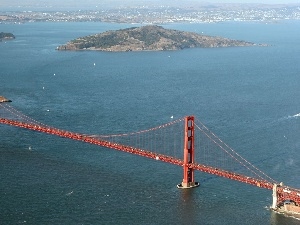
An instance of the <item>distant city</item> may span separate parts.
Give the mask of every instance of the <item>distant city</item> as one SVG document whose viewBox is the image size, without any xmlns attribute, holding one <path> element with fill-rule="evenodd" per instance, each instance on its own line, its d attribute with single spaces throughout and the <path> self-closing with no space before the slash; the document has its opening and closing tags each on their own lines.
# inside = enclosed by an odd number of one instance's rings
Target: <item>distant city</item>
<svg viewBox="0 0 300 225">
<path fill-rule="evenodd" d="M 254 21 L 271 22 L 283 20 L 300 20 L 300 4 L 282 5 L 250 4 L 214 4 L 212 5 L 204 5 L 192 7 L 151 6 L 126 7 L 111 9 L 86 10 L 66 11 L 14 11 L 0 12 L 0 23 L 16 23 L 39 22 L 85 22 L 89 21 L 100 22 L 127 23 L 150 24 L 181 23 L 210 23 L 230 21 Z"/>
</svg>

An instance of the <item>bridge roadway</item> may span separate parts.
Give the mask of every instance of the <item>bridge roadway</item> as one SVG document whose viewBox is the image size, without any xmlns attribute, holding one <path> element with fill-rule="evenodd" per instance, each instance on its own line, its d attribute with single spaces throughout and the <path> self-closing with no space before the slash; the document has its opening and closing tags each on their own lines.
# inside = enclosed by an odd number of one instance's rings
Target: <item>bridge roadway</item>
<svg viewBox="0 0 300 225">
<path fill-rule="evenodd" d="M 50 127 L 44 126 L 28 123 L 2 118 L 0 118 L 0 123 L 13 126 L 27 129 L 45 133 L 62 137 L 80 141 L 96 145 L 121 151 L 130 153 L 157 160 L 176 165 L 180 166 L 184 166 L 184 161 L 173 157 L 148 151 L 117 143 L 99 139 L 94 138 L 90 136 L 72 132 Z M 218 176 L 245 183 L 262 188 L 268 189 L 272 190 L 274 185 L 273 183 L 267 181 L 261 180 L 236 173 L 200 164 L 196 163 L 189 163 L 188 167 L 193 169 Z M 296 202 L 299 206 L 300 202 L 300 191 L 295 189 L 290 188 L 285 186 L 278 186 L 277 189 L 278 199 L 280 203 L 288 199 Z"/>
</svg>

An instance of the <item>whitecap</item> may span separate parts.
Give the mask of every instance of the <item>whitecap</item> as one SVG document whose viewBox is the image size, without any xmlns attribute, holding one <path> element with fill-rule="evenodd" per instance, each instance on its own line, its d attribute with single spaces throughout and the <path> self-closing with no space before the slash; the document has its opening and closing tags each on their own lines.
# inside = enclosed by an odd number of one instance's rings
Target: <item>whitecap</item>
<svg viewBox="0 0 300 225">
<path fill-rule="evenodd" d="M 65 195 L 69 196 L 74 193 L 73 192 L 73 191 L 70 192 Z"/>
</svg>

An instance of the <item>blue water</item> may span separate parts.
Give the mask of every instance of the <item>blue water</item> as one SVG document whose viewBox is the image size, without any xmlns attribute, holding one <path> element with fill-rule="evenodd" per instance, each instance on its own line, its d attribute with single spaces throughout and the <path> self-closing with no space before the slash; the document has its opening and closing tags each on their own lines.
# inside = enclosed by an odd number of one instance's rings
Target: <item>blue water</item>
<svg viewBox="0 0 300 225">
<path fill-rule="evenodd" d="M 132 26 L 127 24 L 83 23 L 46 23 L 0 24 L 0 31 L 11 32 L 17 37 L 14 41 L 0 42 L 0 94 L 12 100 L 11 105 L 31 117 L 48 125 L 81 133 L 98 134 L 125 133 L 150 128 L 170 121 L 172 114 L 175 119 L 188 115 L 194 115 L 242 156 L 273 178 L 293 187 L 300 187 L 299 149 L 300 109 L 300 43 L 299 21 L 286 21 L 272 24 L 256 23 L 180 24 L 163 25 L 164 27 L 269 44 L 268 47 L 222 48 L 210 49 L 191 49 L 167 52 L 136 52 L 116 53 L 94 52 L 62 52 L 54 50 L 57 46 L 77 37 Z M 276 214 L 268 209 L 272 202 L 272 192 L 199 172 L 195 178 L 202 186 L 193 190 L 178 190 L 175 185 L 182 181 L 182 168 L 136 156 L 86 144 L 11 127 L 0 124 L 0 224 L 215 224 L 300 224 L 298 220 Z"/>
</svg>

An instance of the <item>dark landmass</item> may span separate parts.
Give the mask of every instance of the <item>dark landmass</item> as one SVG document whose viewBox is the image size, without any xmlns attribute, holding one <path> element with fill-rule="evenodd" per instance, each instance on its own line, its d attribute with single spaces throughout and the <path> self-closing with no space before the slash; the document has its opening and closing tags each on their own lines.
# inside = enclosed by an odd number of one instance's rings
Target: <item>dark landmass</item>
<svg viewBox="0 0 300 225">
<path fill-rule="evenodd" d="M 204 48 L 226 47 L 241 46 L 253 46 L 257 44 L 249 42 L 236 40 L 232 40 L 227 38 L 218 37 L 203 35 L 191 32 L 187 32 L 169 29 L 164 29 L 163 27 L 154 25 L 148 25 L 150 26 L 136 27 L 113 31 L 108 31 L 103 33 L 82 37 L 68 42 L 67 44 L 57 47 L 57 50 L 93 50 L 117 52 L 124 51 L 153 51 L 176 50 L 199 47 Z"/>
<path fill-rule="evenodd" d="M 0 32 L 0 41 L 4 40 L 8 40 L 15 39 L 15 37 L 12 33 L 8 33 Z"/>
<path fill-rule="evenodd" d="M 4 98 L 6 97 L 0 96 L 0 103 L 7 102 L 11 102 L 11 100 Z"/>
</svg>

